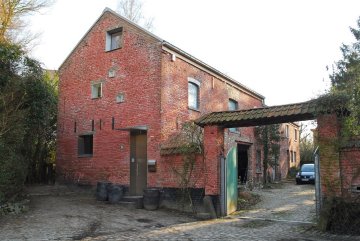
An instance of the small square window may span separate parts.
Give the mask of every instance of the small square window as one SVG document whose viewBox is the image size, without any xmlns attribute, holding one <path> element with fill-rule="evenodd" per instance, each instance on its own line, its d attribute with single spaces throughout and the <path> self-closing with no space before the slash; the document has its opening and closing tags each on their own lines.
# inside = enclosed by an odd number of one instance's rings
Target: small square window
<svg viewBox="0 0 360 241">
<path fill-rule="evenodd" d="M 114 78 L 116 74 L 116 73 L 115 69 L 110 69 L 108 72 L 108 77 L 110 78 Z"/>
<path fill-rule="evenodd" d="M 93 153 L 93 135 L 80 135 L 78 138 L 78 154 L 79 156 L 88 155 L 92 155 Z"/>
<path fill-rule="evenodd" d="M 106 51 L 110 51 L 118 49 L 122 47 L 122 32 L 123 34 L 122 28 L 118 28 L 107 32 L 106 35 Z"/>
<path fill-rule="evenodd" d="M 95 83 L 91 85 L 91 97 L 92 99 L 101 98 L 102 96 L 102 83 Z"/>
<path fill-rule="evenodd" d="M 123 93 L 119 93 L 116 97 L 116 103 L 120 103 L 124 102 L 124 94 Z"/>
</svg>

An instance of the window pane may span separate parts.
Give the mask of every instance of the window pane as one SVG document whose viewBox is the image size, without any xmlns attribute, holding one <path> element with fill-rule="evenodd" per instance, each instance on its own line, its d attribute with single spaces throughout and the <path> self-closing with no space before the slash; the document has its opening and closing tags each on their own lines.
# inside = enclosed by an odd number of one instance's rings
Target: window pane
<svg viewBox="0 0 360 241">
<path fill-rule="evenodd" d="M 117 32 L 112 34 L 111 35 L 111 50 L 113 50 L 119 48 L 120 48 L 121 32 Z"/>
<path fill-rule="evenodd" d="M 93 153 L 93 135 L 82 135 L 84 136 L 79 136 L 78 141 L 78 155 L 92 155 Z"/>
<path fill-rule="evenodd" d="M 196 109 L 198 109 L 199 105 L 198 102 L 199 90 L 198 86 L 194 84 L 189 82 L 188 85 L 188 101 L 189 107 Z"/>
<path fill-rule="evenodd" d="M 237 102 L 233 100 L 230 99 L 228 103 L 228 109 L 231 111 L 237 110 Z"/>
<path fill-rule="evenodd" d="M 228 108 L 230 111 L 234 111 L 238 109 L 238 105 L 237 101 L 230 99 L 229 100 L 228 104 Z M 238 129 L 236 128 L 229 128 L 229 131 L 232 132 L 238 132 Z"/>
</svg>

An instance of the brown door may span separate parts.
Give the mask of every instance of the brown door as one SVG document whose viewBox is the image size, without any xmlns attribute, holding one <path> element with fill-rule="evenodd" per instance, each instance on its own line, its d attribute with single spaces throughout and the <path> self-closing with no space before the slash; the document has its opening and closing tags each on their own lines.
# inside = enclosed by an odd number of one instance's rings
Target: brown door
<svg viewBox="0 0 360 241">
<path fill-rule="evenodd" d="M 130 163 L 130 195 L 143 195 L 143 190 L 147 185 L 147 138 L 146 131 L 142 131 L 138 130 L 139 131 L 131 131 L 130 142 L 131 140 Z"/>
</svg>

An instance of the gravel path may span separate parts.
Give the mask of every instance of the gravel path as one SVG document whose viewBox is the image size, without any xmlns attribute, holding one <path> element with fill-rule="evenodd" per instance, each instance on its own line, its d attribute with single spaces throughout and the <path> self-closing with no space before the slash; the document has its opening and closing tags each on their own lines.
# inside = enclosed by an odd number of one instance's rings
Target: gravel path
<svg viewBox="0 0 360 241">
<path fill-rule="evenodd" d="M 302 185 L 298 186 L 292 183 L 285 183 L 279 188 L 254 191 L 260 195 L 263 200 L 250 211 L 240 211 L 226 218 L 206 221 L 198 221 L 187 215 L 166 210 L 150 211 L 136 209 L 115 205 L 110 205 L 95 201 L 94 197 L 86 193 L 80 193 L 63 187 L 53 190 L 48 190 L 44 187 L 33 190 L 33 194 L 30 211 L 21 215 L 4 217 L 0 218 L 0 240 L 147 240 L 248 240 L 263 241 L 267 240 L 284 241 L 300 241 L 331 240 L 335 241 L 360 240 L 360 237 L 332 235 L 327 233 L 323 233 L 316 230 L 313 223 L 315 214 L 314 199 L 314 185 Z"/>
</svg>

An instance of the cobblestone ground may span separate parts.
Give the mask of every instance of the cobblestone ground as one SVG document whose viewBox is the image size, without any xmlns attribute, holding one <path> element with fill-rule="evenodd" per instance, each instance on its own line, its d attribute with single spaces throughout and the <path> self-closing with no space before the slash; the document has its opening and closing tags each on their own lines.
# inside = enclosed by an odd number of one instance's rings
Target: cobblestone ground
<svg viewBox="0 0 360 241">
<path fill-rule="evenodd" d="M 297 185 L 290 183 L 286 183 L 279 188 L 254 191 L 262 197 L 262 201 L 249 211 L 241 211 L 226 218 L 206 221 L 197 221 L 193 218 L 180 213 L 162 210 L 153 212 L 123 207 L 116 205 L 109 205 L 94 201 L 93 196 L 87 194 L 70 192 L 62 195 L 39 195 L 33 197 L 32 205 L 28 213 L 17 216 L 10 216 L 0 219 L 0 240 L 145 240 L 264 240 L 287 241 L 293 240 L 302 241 L 327 240 L 341 241 L 352 240 L 360 240 L 360 237 L 333 235 L 316 231 L 313 223 L 315 214 L 314 199 L 314 185 Z"/>
</svg>

